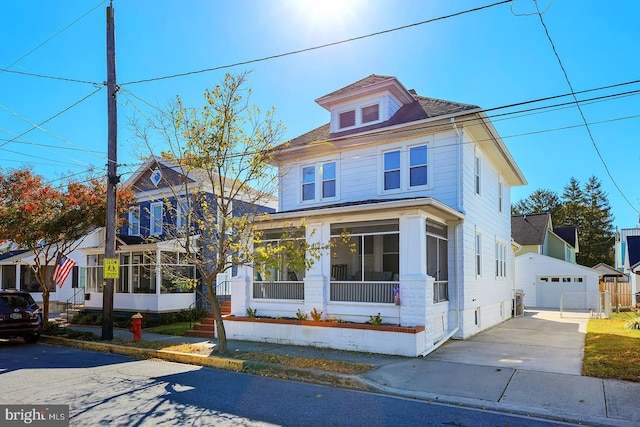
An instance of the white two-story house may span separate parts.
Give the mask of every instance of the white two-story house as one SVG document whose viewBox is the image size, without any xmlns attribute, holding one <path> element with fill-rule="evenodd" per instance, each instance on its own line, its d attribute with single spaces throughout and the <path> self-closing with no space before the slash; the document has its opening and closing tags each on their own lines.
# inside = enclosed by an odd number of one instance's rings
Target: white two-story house
<svg viewBox="0 0 640 427">
<path fill-rule="evenodd" d="M 322 319 L 337 322 L 364 323 L 377 318 L 401 332 L 372 336 L 361 330 L 350 334 L 334 327 L 328 332 L 309 326 L 285 329 L 261 329 L 244 321 L 225 321 L 229 339 L 254 339 L 413 356 L 430 351 L 449 337 L 467 338 L 510 317 L 513 295 L 510 198 L 511 188 L 527 182 L 486 114 L 477 106 L 424 97 L 407 88 L 395 77 L 372 75 L 315 100 L 328 111 L 329 123 L 306 133 L 279 147 L 275 163 L 279 170 L 279 210 L 263 223 L 265 240 L 276 239 L 283 224 L 306 222 L 306 240 L 334 244 L 308 271 L 263 271 L 259 268 L 242 268 L 232 282 L 232 314 L 244 318 L 248 307 L 259 315 L 294 319 L 298 313 L 322 312 Z M 348 231 L 349 243 L 339 236 Z"/>
</svg>

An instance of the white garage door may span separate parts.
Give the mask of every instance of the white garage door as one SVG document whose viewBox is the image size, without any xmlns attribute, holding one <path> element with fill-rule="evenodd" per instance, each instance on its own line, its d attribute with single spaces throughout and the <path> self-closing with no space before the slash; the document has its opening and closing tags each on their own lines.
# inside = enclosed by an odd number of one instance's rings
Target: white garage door
<svg viewBox="0 0 640 427">
<path fill-rule="evenodd" d="M 536 285 L 536 306 L 543 308 L 559 308 L 561 296 L 564 292 L 563 304 L 563 308 L 568 309 L 588 309 L 588 296 L 586 293 L 586 278 L 575 276 L 542 276 L 537 278 Z"/>
</svg>

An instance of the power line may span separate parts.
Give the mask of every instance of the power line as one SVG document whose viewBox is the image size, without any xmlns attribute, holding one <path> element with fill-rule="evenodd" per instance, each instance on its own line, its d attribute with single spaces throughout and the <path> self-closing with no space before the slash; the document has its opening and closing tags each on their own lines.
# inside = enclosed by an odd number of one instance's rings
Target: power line
<svg viewBox="0 0 640 427">
<path fill-rule="evenodd" d="M 68 78 L 53 76 L 39 74 L 19 71 L 11 70 L 4 68 L 0 68 L 0 72 L 3 72 L 15 74 L 41 78 L 48 79 L 86 84 L 93 85 L 100 85 L 101 83 L 94 82 L 83 80 Z"/>
<path fill-rule="evenodd" d="M 4 109 L 9 112 L 15 115 L 21 119 L 33 125 L 33 127 L 11 139 L 1 144 L 0 143 L 0 148 L 36 129 L 39 129 L 71 145 L 82 149 L 82 147 L 79 147 L 74 144 L 47 131 L 40 126 L 48 122 L 73 108 L 87 99 L 94 95 L 102 89 L 102 87 L 98 87 L 96 90 L 89 94 L 45 120 L 38 124 L 34 124 L 34 123 L 5 106 L 0 103 L 0 108 Z"/>
<path fill-rule="evenodd" d="M 507 3 L 509 3 L 513 0 L 504 0 L 495 3 L 442 16 L 415 23 L 376 32 L 339 41 L 324 44 L 288 52 L 251 60 L 199 70 L 158 77 L 143 79 L 119 84 L 123 86 L 150 82 L 181 77 L 213 71 L 261 62 L 316 50 L 347 43 L 410 28 L 443 20 L 490 8 Z"/>
<path fill-rule="evenodd" d="M 81 16 L 57 32 L 23 55 L 10 64 L 0 71 L 3 72 L 9 72 L 9 69 L 22 60 L 37 50 L 56 37 L 74 25 L 88 15 L 107 1 L 108 0 L 103 0 L 98 4 Z"/>
<path fill-rule="evenodd" d="M 576 106 L 579 112 L 593 146 L 608 175 L 615 187 L 623 198 L 629 205 L 634 210 L 638 213 L 640 212 L 631 202 L 624 193 L 615 180 L 609 168 L 600 152 L 585 116 L 572 85 L 567 72 L 557 51 L 541 13 L 539 12 L 537 1 L 534 1 L 541 25 L 544 29 L 546 36 L 550 43 L 551 47 L 567 83 L 569 87 Z"/>
</svg>

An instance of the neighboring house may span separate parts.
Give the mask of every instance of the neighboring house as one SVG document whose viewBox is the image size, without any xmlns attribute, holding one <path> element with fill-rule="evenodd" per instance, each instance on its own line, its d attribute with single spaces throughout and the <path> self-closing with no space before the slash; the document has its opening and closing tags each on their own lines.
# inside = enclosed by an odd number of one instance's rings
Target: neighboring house
<svg viewBox="0 0 640 427">
<path fill-rule="evenodd" d="M 195 266 L 185 264 L 182 259 L 184 251 L 177 241 L 186 222 L 186 215 L 190 211 L 186 204 L 186 191 L 182 185 L 186 182 L 199 193 L 211 198 L 211 205 L 215 205 L 216 199 L 204 172 L 200 170 L 191 170 L 186 177 L 177 162 L 158 157 L 152 156 L 125 182 L 125 186 L 132 189 L 137 203 L 130 207 L 127 224 L 120 229 L 117 236 L 116 249 L 120 267 L 120 278 L 115 280 L 114 291 L 114 312 L 131 312 L 142 311 L 152 313 L 170 312 L 194 307 L 197 297 L 196 292 L 182 288 L 169 278 L 161 267 L 171 264 L 182 271 L 182 276 L 197 278 Z M 104 236 L 96 246 L 83 248 L 86 267 L 86 309 L 101 310 L 103 301 L 102 284 L 103 280 L 104 250 Z M 274 212 L 275 198 L 271 202 L 272 206 L 259 207 L 260 212 Z M 234 209 L 243 210 L 243 201 L 234 201 Z M 226 275 L 219 275 L 219 282 L 227 279 Z"/>
<path fill-rule="evenodd" d="M 42 290 L 33 272 L 34 256 L 30 251 L 13 248 L 0 254 L 0 289 L 17 289 L 29 292 L 37 303 L 42 304 Z M 64 309 L 68 303 L 82 302 L 84 295 L 83 289 L 84 283 L 84 271 L 82 261 L 83 255 L 76 251 L 66 255 L 77 263 L 65 281 L 62 287 L 56 286 L 51 287 L 49 306 L 49 313 L 56 313 Z M 56 267 L 52 265 L 47 267 L 49 269 L 48 274 L 52 275 Z M 90 233 L 84 240 L 90 242 L 94 233 Z"/>
<path fill-rule="evenodd" d="M 512 215 L 511 220 L 512 239 L 521 247 L 515 251 L 515 287 L 523 291 L 525 307 L 559 308 L 561 304 L 561 294 L 566 293 L 567 302 L 570 297 L 576 301 L 570 303 L 572 309 L 597 309 L 597 300 L 591 301 L 594 296 L 588 298 L 582 293 L 589 292 L 596 295 L 598 291 L 599 275 L 597 271 L 576 264 L 576 254 L 579 250 L 576 226 L 553 227 L 550 213 L 536 213 L 538 214 Z"/>
<path fill-rule="evenodd" d="M 622 229 L 616 234 L 615 255 L 615 268 L 621 272 L 629 276 L 631 287 L 630 293 L 635 296 L 635 304 L 640 303 L 640 296 L 638 296 L 640 289 L 639 285 L 640 279 L 640 226 L 633 228 Z"/>
<path fill-rule="evenodd" d="M 522 247 L 516 252 L 516 256 L 531 252 L 551 257 L 576 264 L 576 255 L 579 251 L 577 229 L 575 226 L 553 227 L 550 213 L 536 213 L 538 214 L 512 215 L 511 222 L 512 238 Z"/>
<path fill-rule="evenodd" d="M 344 329 L 328 332 L 306 326 L 301 329 L 267 329 L 231 318 L 225 322 L 228 338 L 284 342 L 413 356 L 429 351 L 449 337 L 467 338 L 510 317 L 513 297 L 510 200 L 512 187 L 526 184 L 524 177 L 481 107 L 420 96 L 393 77 L 373 75 L 315 100 L 329 112 L 330 122 L 298 137 L 278 148 L 275 164 L 280 170 L 278 212 L 260 225 L 265 229 L 265 240 L 277 240 L 282 224 L 306 222 L 308 242 L 335 243 L 308 271 L 264 271 L 259 267 L 241 269 L 232 281 L 232 313 L 243 318 L 249 307 L 264 316 L 295 318 L 297 310 L 308 314 L 316 309 L 326 319 L 364 323 L 379 314 L 384 323 L 414 328 L 414 334 L 392 333 L 378 339 L 362 332 L 347 334 Z M 342 244 L 341 232 L 349 232 L 350 244 Z"/>
</svg>

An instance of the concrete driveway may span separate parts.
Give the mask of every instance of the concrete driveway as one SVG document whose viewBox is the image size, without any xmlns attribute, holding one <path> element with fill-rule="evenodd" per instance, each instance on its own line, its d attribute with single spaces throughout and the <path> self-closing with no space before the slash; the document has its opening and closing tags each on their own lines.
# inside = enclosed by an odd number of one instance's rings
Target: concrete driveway
<svg viewBox="0 0 640 427">
<path fill-rule="evenodd" d="M 524 316 L 511 319 L 465 340 L 451 340 L 425 358 L 429 360 L 508 368 L 575 375 L 580 375 L 584 350 L 584 343 L 589 315 L 585 313 L 568 313 L 561 317 L 559 311 L 550 309 L 527 309 Z"/>
</svg>

